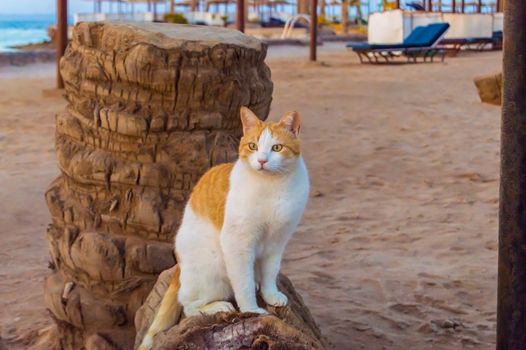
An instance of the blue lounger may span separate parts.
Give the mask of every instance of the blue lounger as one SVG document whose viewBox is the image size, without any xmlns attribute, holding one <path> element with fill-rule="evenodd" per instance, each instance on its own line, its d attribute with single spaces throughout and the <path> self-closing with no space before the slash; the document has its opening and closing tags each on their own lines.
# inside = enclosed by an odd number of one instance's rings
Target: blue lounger
<svg viewBox="0 0 526 350">
<path fill-rule="evenodd" d="M 494 31 L 491 37 L 482 37 L 456 38 L 442 39 L 439 44 L 440 46 L 452 51 L 457 52 L 464 48 L 469 50 L 482 51 L 487 49 L 494 50 L 502 49 L 503 31 Z"/>
<path fill-rule="evenodd" d="M 425 26 L 416 27 L 402 43 L 396 44 L 379 44 L 357 43 L 350 43 L 346 45 L 359 56 L 361 62 L 378 63 L 392 63 L 395 58 L 404 55 L 408 62 L 417 62 L 417 58 L 422 57 L 425 62 L 429 57 L 432 62 L 436 54 L 440 54 L 443 61 L 445 54 L 445 50 L 437 46 L 445 34 L 449 27 L 449 23 L 435 23 Z"/>
</svg>

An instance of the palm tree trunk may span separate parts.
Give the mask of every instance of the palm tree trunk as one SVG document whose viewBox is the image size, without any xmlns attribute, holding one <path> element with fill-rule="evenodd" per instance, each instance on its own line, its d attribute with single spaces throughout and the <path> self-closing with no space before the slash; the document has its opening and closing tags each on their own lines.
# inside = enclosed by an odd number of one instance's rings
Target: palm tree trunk
<svg viewBox="0 0 526 350">
<path fill-rule="evenodd" d="M 240 44 L 235 31 L 220 31 L 213 27 L 188 27 L 184 36 L 201 43 L 193 46 L 177 38 L 179 29 L 154 24 L 148 29 L 113 22 L 79 23 L 75 28 L 72 42 L 59 64 L 69 105 L 57 117 L 55 142 L 60 174 L 47 188 L 46 199 L 52 220 L 47 233 L 50 248 L 52 273 L 46 278 L 44 292 L 46 305 L 56 323 L 62 350 L 109 348 L 100 346 L 86 346 L 99 331 L 126 350 L 132 348 L 135 336 L 134 315 L 154 285 L 159 273 L 175 264 L 173 252 L 173 238 L 179 225 L 187 198 L 196 181 L 212 165 L 235 160 L 241 131 L 239 107 L 246 104 L 263 119 L 268 115 L 273 89 L 269 69 L 264 62 L 266 46 L 248 36 Z M 233 54 L 224 55 L 225 49 Z"/>
</svg>

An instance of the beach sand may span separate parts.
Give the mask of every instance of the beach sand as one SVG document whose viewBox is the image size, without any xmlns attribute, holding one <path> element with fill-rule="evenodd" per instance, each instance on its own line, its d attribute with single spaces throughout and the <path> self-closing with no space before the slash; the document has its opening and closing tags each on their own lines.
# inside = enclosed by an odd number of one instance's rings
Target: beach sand
<svg viewBox="0 0 526 350">
<path fill-rule="evenodd" d="M 285 48 L 271 48 L 269 62 L 275 87 L 271 118 L 276 118 L 286 110 L 297 109 L 303 117 L 302 134 L 304 152 L 312 182 L 312 196 L 303 220 L 285 255 L 283 269 L 298 289 L 320 325 L 330 349 L 493 349 L 495 339 L 500 108 L 481 104 L 472 81 L 473 76 L 499 71 L 502 57 L 500 52 L 466 53 L 442 63 L 392 66 L 359 65 L 355 56 L 332 44 L 321 50 L 319 64 L 306 63 L 307 48 L 296 49 L 289 59 Z M 42 340 L 51 324 L 43 303 L 42 282 L 47 272 L 48 255 L 45 231 L 50 220 L 44 198 L 44 190 L 58 172 L 53 143 L 54 115 L 66 105 L 60 97 L 43 97 L 42 90 L 54 87 L 53 64 L 37 64 L 27 67 L 0 67 L 0 240 L 0 335 L 8 349 L 30 348 Z"/>
</svg>

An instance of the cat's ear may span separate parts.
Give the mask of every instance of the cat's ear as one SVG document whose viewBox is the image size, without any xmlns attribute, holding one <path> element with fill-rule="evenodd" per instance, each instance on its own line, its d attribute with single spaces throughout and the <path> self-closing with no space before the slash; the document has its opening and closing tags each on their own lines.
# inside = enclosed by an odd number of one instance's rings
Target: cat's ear
<svg viewBox="0 0 526 350">
<path fill-rule="evenodd" d="M 300 117 L 299 113 L 295 111 L 291 111 L 284 114 L 281 118 L 279 122 L 279 124 L 283 126 L 285 129 L 293 134 L 297 137 L 299 135 L 300 127 Z"/>
<path fill-rule="evenodd" d="M 261 120 L 248 108 L 244 106 L 242 106 L 240 110 L 240 116 L 243 128 L 243 134 L 246 134 L 249 130 L 255 126 L 261 125 Z"/>
</svg>

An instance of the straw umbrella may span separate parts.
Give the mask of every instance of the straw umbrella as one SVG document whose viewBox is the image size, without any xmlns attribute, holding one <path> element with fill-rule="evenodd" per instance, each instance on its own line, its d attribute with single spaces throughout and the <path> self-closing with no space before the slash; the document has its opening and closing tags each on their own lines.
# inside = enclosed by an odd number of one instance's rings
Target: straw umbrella
<svg viewBox="0 0 526 350">
<path fill-rule="evenodd" d="M 105 0 L 103 1 L 107 1 L 111 3 L 114 2 L 119 2 L 124 1 L 133 5 L 133 4 L 142 3 L 147 3 L 148 5 L 148 10 L 151 11 L 153 7 L 153 12 L 155 13 L 157 12 L 156 8 L 157 4 L 162 3 L 166 3 L 166 0 Z"/>
<path fill-rule="evenodd" d="M 210 8 L 211 5 L 216 5 L 217 10 L 219 6 L 220 5 L 225 5 L 225 7 L 234 2 L 236 0 L 206 0 L 206 11 L 208 12 Z"/>
</svg>

